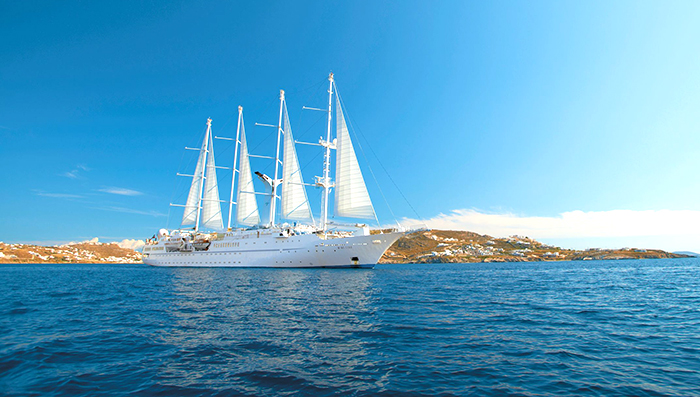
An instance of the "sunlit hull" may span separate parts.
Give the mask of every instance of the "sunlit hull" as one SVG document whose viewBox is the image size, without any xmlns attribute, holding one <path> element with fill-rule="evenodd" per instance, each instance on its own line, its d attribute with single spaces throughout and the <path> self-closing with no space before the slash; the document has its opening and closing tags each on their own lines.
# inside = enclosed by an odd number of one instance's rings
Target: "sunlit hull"
<svg viewBox="0 0 700 397">
<path fill-rule="evenodd" d="M 244 267 L 277 268 L 371 268 L 377 263 L 384 253 L 403 233 L 399 232 L 362 236 L 350 236 L 323 239 L 316 234 L 308 234 L 283 236 L 278 231 L 264 230 L 227 233 L 211 243 L 207 250 L 187 252 L 176 251 L 168 252 L 164 241 L 144 247 L 143 262 L 149 265 L 171 267 Z"/>
</svg>

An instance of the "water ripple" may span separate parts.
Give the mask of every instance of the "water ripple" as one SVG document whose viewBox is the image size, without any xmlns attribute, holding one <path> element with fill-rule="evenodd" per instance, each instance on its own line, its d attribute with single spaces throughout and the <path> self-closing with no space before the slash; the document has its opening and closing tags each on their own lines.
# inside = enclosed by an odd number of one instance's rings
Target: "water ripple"
<svg viewBox="0 0 700 397">
<path fill-rule="evenodd" d="M 0 394 L 7 395 L 269 396 L 286 395 L 340 396 L 401 396 L 700 395 L 700 259 L 674 260 L 490 264 L 390 265 L 371 270 L 247 269 L 163 269 L 137 265 L 0 265 Z"/>
</svg>

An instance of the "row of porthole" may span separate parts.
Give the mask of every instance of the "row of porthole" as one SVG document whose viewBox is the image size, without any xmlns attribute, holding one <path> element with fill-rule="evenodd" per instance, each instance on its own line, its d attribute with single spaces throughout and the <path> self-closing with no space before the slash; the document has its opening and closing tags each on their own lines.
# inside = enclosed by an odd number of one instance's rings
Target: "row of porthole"
<svg viewBox="0 0 700 397">
<path fill-rule="evenodd" d="M 244 253 L 240 252 L 229 252 L 227 253 L 201 253 L 203 254 L 212 255 L 219 255 L 234 254 L 241 255 Z M 190 256 L 195 255 L 191 253 L 185 254 L 179 254 L 182 256 Z M 323 250 L 322 248 L 321 252 L 325 252 L 324 248 Z M 335 250 L 334 248 L 333 252 L 337 252 L 336 248 Z M 295 250 L 294 252 L 295 254 L 299 251 Z M 317 253 L 320 251 L 316 250 L 314 251 Z M 286 252 L 291 253 L 291 250 Z M 311 250 L 307 250 L 308 253 Z M 197 255 L 201 255 L 201 254 L 197 254 Z"/>
<path fill-rule="evenodd" d="M 214 245 L 216 246 L 214 247 L 219 248 L 237 247 L 241 244 L 237 242 L 233 242 L 231 243 L 220 243 Z"/>
<path fill-rule="evenodd" d="M 229 252 L 225 253 L 207 252 L 201 252 L 203 253 L 198 253 L 195 255 L 217 255 L 232 254 L 236 254 L 240 255 L 244 252 Z M 196 254 L 190 253 L 177 253 L 181 256 L 191 256 Z M 254 252 L 256 251 L 252 251 L 250 252 Z"/>
<path fill-rule="evenodd" d="M 241 261 L 235 262 L 236 261 L 232 262 L 188 262 L 184 264 L 202 264 L 221 263 L 242 263 Z M 163 264 L 182 264 L 182 262 L 166 262 Z"/>
<path fill-rule="evenodd" d="M 243 251 L 241 252 L 222 252 L 224 253 L 216 252 L 199 252 L 195 254 L 193 253 L 184 253 L 178 252 L 174 254 L 176 254 L 180 256 L 207 255 L 227 255 L 231 254 L 236 255 L 241 255 L 244 253 L 248 253 L 265 252 L 263 251 Z M 293 251 L 288 250 L 284 251 L 280 250 L 280 252 L 291 252 Z M 292 252 L 298 253 L 298 249 Z M 311 250 L 307 250 L 308 253 Z M 318 250 L 315 251 L 318 252 Z"/>
</svg>

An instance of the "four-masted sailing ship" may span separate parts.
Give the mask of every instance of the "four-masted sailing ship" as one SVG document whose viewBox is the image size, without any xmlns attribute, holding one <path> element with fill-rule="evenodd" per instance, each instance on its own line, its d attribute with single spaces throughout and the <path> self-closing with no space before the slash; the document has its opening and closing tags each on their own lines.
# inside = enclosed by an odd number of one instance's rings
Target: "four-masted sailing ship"
<svg viewBox="0 0 700 397">
<path fill-rule="evenodd" d="M 254 172 L 265 184 L 269 192 L 255 192 L 254 185 L 250 157 L 266 157 L 249 154 L 241 108 L 239 107 L 237 135 L 235 142 L 233 173 L 227 226 L 224 230 L 216 170 L 215 161 L 211 128 L 211 119 L 207 119 L 207 129 L 199 153 L 194 174 L 186 176 L 193 178 L 185 205 L 170 204 L 184 208 L 181 227 L 175 230 L 160 229 L 155 237 L 149 240 L 143 250 L 143 262 L 155 266 L 219 267 L 373 267 L 392 244 L 405 233 L 401 230 L 372 233 L 365 223 L 346 225 L 344 230 L 327 219 L 333 190 L 333 210 L 336 217 L 358 219 L 377 219 L 352 143 L 335 85 L 333 74 L 330 74 L 328 110 L 328 122 L 326 138 L 321 138 L 318 143 L 304 143 L 320 146 L 324 152 L 323 175 L 316 177 L 313 184 L 304 183 L 295 146 L 293 135 L 287 112 L 284 91 L 280 91 L 280 104 L 276 151 L 273 176 Z M 313 217 L 305 187 L 311 185 L 322 189 L 320 221 L 316 222 Z M 257 195 L 267 195 L 269 200 L 269 218 L 263 223 L 258 206 Z M 335 149 L 335 180 L 331 179 L 331 153 Z M 335 138 L 331 140 L 333 107 L 334 101 L 336 119 Z M 231 222 L 235 204 L 234 227 Z M 280 141 L 282 141 L 282 158 L 280 158 Z M 234 202 L 234 186 L 237 187 Z"/>
</svg>

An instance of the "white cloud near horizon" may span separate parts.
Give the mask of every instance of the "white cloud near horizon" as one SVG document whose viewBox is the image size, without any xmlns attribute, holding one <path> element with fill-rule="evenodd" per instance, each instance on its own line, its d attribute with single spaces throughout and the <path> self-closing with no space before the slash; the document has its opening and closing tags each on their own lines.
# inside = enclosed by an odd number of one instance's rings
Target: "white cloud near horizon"
<svg viewBox="0 0 700 397">
<path fill-rule="evenodd" d="M 521 235 L 537 239 L 564 240 L 570 241 L 574 245 L 580 246 L 589 241 L 614 241 L 618 242 L 651 241 L 659 241 L 658 249 L 700 249 L 700 211 L 688 210 L 650 210 L 642 211 L 626 210 L 592 211 L 586 212 L 578 210 L 566 212 L 550 217 L 519 215 L 510 213 L 488 213 L 474 209 L 458 209 L 446 214 L 442 213 L 427 220 L 403 219 L 402 224 L 409 226 L 426 225 L 432 229 L 465 230 L 497 237 L 505 237 L 513 235 Z M 668 244 L 674 239 L 685 241 L 683 248 L 679 248 Z"/>
<path fill-rule="evenodd" d="M 29 242 L 25 244 L 31 244 L 43 246 L 66 245 L 89 244 L 97 244 L 101 243 L 99 237 L 94 237 L 80 241 L 60 242 L 49 241 L 43 242 Z M 136 251 L 143 247 L 145 244 L 145 240 L 131 239 L 126 238 L 121 241 L 109 241 L 103 244 L 108 244 L 113 243 L 117 244 L 119 247 L 129 249 Z"/>
<path fill-rule="evenodd" d="M 81 241 L 71 241 L 67 243 L 62 244 L 64 245 L 68 245 L 85 244 L 83 243 L 91 244 L 95 244 L 99 243 L 99 238 L 97 237 L 93 237 L 95 238 L 88 239 Z"/>
<path fill-rule="evenodd" d="M 97 190 L 104 193 L 106 193 L 126 196 L 134 196 L 143 195 L 143 193 L 135 190 L 125 188 L 113 187 L 107 187 L 105 188 Z"/>
<path fill-rule="evenodd" d="M 141 248 L 145 245 L 145 241 L 144 240 L 132 239 L 125 239 L 120 242 L 117 242 L 117 245 L 122 248 L 125 248 L 135 250 L 135 251 L 140 249 Z"/>
<path fill-rule="evenodd" d="M 87 243 L 92 244 L 103 243 L 99 240 L 104 239 L 106 240 L 105 244 L 114 243 L 123 248 L 127 248 L 137 250 L 145 245 L 145 240 L 133 239 L 118 237 L 93 237 L 91 238 L 78 239 L 77 241 L 53 240 L 31 241 L 16 241 L 11 243 L 30 244 L 28 245 L 49 246 L 72 245 Z"/>
<path fill-rule="evenodd" d="M 112 243 L 116 243 L 121 248 L 131 249 L 135 251 L 139 249 L 145 245 L 145 241 L 136 239 L 128 239 L 128 238 L 121 241 L 117 241 L 107 242 L 106 244 Z M 73 245 L 85 243 L 91 244 L 95 244 L 100 243 L 98 236 L 93 238 L 89 239 L 83 241 L 77 242 L 72 241 L 63 245 Z"/>
</svg>

